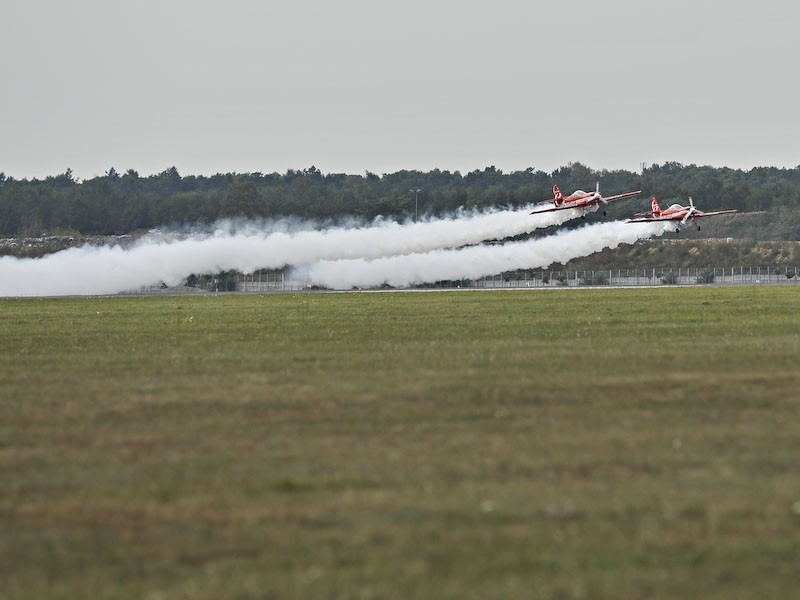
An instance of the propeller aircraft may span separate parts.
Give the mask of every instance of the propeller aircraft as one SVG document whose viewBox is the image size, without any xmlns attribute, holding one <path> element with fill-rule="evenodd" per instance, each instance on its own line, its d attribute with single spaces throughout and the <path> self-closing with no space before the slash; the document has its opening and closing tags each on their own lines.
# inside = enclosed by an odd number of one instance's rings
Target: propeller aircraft
<svg viewBox="0 0 800 600">
<path fill-rule="evenodd" d="M 675 223 L 675 231 L 680 233 L 680 228 L 689 223 L 693 223 L 693 219 L 704 217 L 735 213 L 737 209 L 731 209 L 709 212 L 703 212 L 695 207 L 690 195 L 688 206 L 683 206 L 679 204 L 674 204 L 665 209 L 661 209 L 656 198 L 651 197 L 651 210 L 633 215 L 641 218 L 629 219 L 625 223 L 658 222 L 671 222 Z M 700 225 L 697 225 L 697 230 L 701 229 Z"/>
<path fill-rule="evenodd" d="M 635 196 L 641 193 L 641 190 L 605 197 L 600 194 L 598 181 L 595 192 L 586 192 L 582 190 L 577 190 L 568 196 L 564 196 L 557 185 L 553 185 L 553 199 L 537 203 L 535 209 L 529 213 L 534 214 L 572 209 L 579 209 L 581 212 L 581 217 L 585 218 L 586 211 L 595 212 L 603 205 L 603 215 L 606 215 L 605 205 L 610 202 Z"/>
</svg>

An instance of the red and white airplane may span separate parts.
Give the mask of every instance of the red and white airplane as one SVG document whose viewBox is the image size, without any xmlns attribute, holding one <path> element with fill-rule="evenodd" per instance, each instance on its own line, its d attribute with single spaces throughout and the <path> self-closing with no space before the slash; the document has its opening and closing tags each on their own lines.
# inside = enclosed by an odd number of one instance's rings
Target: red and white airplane
<svg viewBox="0 0 800 600">
<path fill-rule="evenodd" d="M 553 186 L 554 199 L 537 203 L 535 209 L 529 214 L 534 214 L 571 209 L 579 209 L 581 212 L 581 217 L 585 218 L 586 211 L 593 212 L 597 211 L 600 205 L 605 205 L 612 201 L 614 201 L 635 196 L 641 193 L 641 190 L 621 194 L 607 197 L 603 197 L 599 191 L 599 183 L 597 183 L 595 192 L 586 192 L 582 190 L 577 190 L 568 196 L 564 197 L 557 185 Z M 605 207 L 602 215 L 606 214 Z"/>
<path fill-rule="evenodd" d="M 634 219 L 629 219 L 626 223 L 653 222 L 675 222 L 675 231 L 679 232 L 681 227 L 697 218 L 704 217 L 735 213 L 737 209 L 731 209 L 709 212 L 705 212 L 701 211 L 694 206 L 692 198 L 689 196 L 689 206 L 683 206 L 679 204 L 674 204 L 665 209 L 661 209 L 656 198 L 652 196 L 651 201 L 651 210 L 633 215 L 642 218 Z M 697 224 L 697 230 L 702 229 Z"/>
</svg>

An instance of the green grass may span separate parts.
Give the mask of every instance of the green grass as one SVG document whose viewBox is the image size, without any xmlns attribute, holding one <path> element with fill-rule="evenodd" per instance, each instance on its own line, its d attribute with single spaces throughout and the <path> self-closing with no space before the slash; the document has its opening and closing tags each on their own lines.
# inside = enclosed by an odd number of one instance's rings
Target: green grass
<svg viewBox="0 0 800 600">
<path fill-rule="evenodd" d="M 785 598 L 795 594 L 800 554 L 800 329 L 797 288 L 770 287 L 710 288 L 188 297 L 0 300 L 0 578 L 3 598 L 688 598 Z"/>
</svg>

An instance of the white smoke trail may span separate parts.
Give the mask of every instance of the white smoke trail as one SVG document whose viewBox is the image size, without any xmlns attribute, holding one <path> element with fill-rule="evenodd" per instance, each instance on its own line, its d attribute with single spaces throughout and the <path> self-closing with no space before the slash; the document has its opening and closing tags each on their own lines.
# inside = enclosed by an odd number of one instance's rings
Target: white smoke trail
<svg viewBox="0 0 800 600">
<path fill-rule="evenodd" d="M 131 248 L 111 247 L 88 247 L 74 248 L 36 259 L 0 258 L 0 296 L 87 295 L 117 293 L 163 282 L 170 286 L 179 284 L 191 274 L 209 274 L 231 270 L 248 273 L 261 269 L 275 269 L 290 265 L 311 264 L 322 260 L 367 259 L 426 252 L 438 248 L 453 248 L 490 239 L 501 239 L 548 226 L 560 224 L 581 214 L 575 209 L 530 216 L 526 209 L 521 211 L 497 211 L 411 224 L 378 222 L 369 227 L 351 228 L 341 227 L 315 231 L 285 231 L 272 229 L 268 235 L 248 228 L 244 233 L 221 229 L 215 235 L 176 240 L 147 237 Z"/>
<path fill-rule="evenodd" d="M 574 209 L 531 215 L 528 208 L 516 211 L 490 211 L 470 214 L 460 213 L 451 218 L 414 223 L 401 223 L 379 220 L 367 227 L 333 227 L 317 231 L 276 231 L 265 237 L 251 228 L 245 229 L 245 235 L 261 262 L 253 270 L 260 268 L 278 268 L 288 265 L 304 264 L 318 261 L 363 258 L 368 259 L 425 252 L 441 248 L 454 248 L 491 239 L 502 239 L 530 232 L 536 229 L 562 224 L 581 215 L 579 211 Z M 238 230 L 230 237 L 239 238 L 242 232 Z"/>
<path fill-rule="evenodd" d="M 661 223 L 633 225 L 618 221 L 593 225 L 574 230 L 561 232 L 546 238 L 497 246 L 478 246 L 455 250 L 440 250 L 427 253 L 390 257 L 374 260 L 359 259 L 355 260 L 322 261 L 298 272 L 297 277 L 306 277 L 308 283 L 334 289 L 349 289 L 353 287 L 373 287 L 385 284 L 398 287 L 450 279 L 473 279 L 518 269 L 546 267 L 555 262 L 562 262 L 588 255 L 606 248 L 615 248 L 621 243 L 631 243 L 663 233 L 665 229 Z"/>
<path fill-rule="evenodd" d="M 428 251 L 440 248 L 453 248 L 492 239 L 501 239 L 530 232 L 536 229 L 563 224 L 582 215 L 578 209 L 572 209 L 534 214 L 529 213 L 536 205 L 529 205 L 519 210 L 490 210 L 479 212 L 459 211 L 451 217 L 414 223 L 401 223 L 379 219 L 367 225 L 358 224 L 354 221 L 343 226 L 325 226 L 320 228 L 308 221 L 286 220 L 257 222 L 247 221 L 227 221 L 218 223 L 215 229 L 217 235 L 264 237 L 277 236 L 273 239 L 285 250 L 297 257 L 297 250 L 320 253 L 318 259 L 371 258 Z M 309 260 L 294 260 L 283 264 L 295 264 Z"/>
</svg>

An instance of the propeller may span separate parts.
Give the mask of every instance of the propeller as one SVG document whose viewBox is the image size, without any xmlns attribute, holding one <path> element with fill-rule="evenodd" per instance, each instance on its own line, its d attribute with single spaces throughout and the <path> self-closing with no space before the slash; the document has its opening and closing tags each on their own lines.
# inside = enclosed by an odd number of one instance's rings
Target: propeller
<svg viewBox="0 0 800 600">
<path fill-rule="evenodd" d="M 607 200 L 602 197 L 599 190 L 599 181 L 596 181 L 596 185 L 595 198 L 599 200 L 604 204 L 607 204 Z"/>
<path fill-rule="evenodd" d="M 690 219 L 694 212 L 697 212 L 697 210 L 694 206 L 693 201 L 691 196 L 689 196 L 689 202 L 690 206 L 686 213 L 686 214 L 681 221 L 682 224 L 684 224 Z"/>
</svg>

